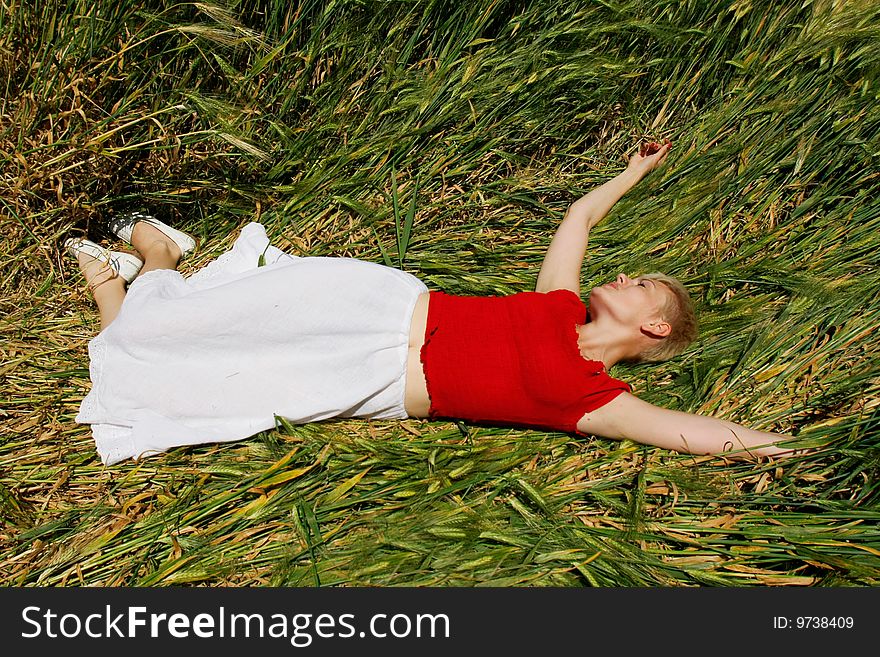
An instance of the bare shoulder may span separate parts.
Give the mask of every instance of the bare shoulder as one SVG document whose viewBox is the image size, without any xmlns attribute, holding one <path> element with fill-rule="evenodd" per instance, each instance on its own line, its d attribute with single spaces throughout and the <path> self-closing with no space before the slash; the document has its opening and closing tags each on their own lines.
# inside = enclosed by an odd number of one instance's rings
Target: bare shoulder
<svg viewBox="0 0 880 657">
<path fill-rule="evenodd" d="M 635 429 L 647 423 L 659 421 L 666 415 L 675 412 L 649 403 L 628 392 L 624 391 L 596 410 L 587 413 L 577 422 L 577 427 L 582 433 L 617 439 L 634 438 Z"/>
</svg>

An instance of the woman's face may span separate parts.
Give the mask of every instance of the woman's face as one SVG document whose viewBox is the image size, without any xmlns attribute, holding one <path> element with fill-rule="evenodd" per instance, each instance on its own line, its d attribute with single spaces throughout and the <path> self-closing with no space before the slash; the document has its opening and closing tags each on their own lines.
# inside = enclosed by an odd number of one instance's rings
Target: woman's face
<svg viewBox="0 0 880 657">
<path fill-rule="evenodd" d="M 624 326 L 640 327 L 643 323 L 652 321 L 658 316 L 670 293 L 663 283 L 645 278 L 632 278 L 622 273 L 617 276 L 616 280 L 594 288 L 590 291 L 588 313 L 592 322 L 601 317 L 612 318 Z"/>
</svg>

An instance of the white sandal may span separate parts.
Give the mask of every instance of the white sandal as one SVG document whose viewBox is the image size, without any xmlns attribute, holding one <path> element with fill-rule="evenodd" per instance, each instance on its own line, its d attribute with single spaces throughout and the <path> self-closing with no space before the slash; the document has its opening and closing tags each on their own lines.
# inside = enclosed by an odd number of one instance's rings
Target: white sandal
<svg viewBox="0 0 880 657">
<path fill-rule="evenodd" d="M 117 251 L 112 251 L 84 238 L 70 238 L 65 241 L 65 247 L 69 253 L 75 257 L 82 253 L 107 264 L 114 273 L 114 278 L 117 274 L 130 283 L 135 279 L 144 264 L 141 259 L 131 254 Z"/>
<path fill-rule="evenodd" d="M 172 239 L 179 248 L 183 257 L 195 248 L 196 242 L 190 235 L 169 226 L 152 216 L 141 212 L 135 211 L 118 216 L 111 220 L 109 226 L 110 231 L 125 242 L 131 245 L 131 238 L 134 227 L 137 223 L 142 221 L 153 226 Z"/>
</svg>

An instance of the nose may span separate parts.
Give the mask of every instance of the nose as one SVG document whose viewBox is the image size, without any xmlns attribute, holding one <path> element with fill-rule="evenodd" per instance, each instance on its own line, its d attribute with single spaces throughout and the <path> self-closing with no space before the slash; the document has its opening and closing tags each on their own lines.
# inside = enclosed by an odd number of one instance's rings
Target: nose
<svg viewBox="0 0 880 657">
<path fill-rule="evenodd" d="M 628 276 L 627 276 L 623 273 L 619 273 L 616 280 L 619 286 L 623 286 L 627 285 L 630 280 Z"/>
</svg>

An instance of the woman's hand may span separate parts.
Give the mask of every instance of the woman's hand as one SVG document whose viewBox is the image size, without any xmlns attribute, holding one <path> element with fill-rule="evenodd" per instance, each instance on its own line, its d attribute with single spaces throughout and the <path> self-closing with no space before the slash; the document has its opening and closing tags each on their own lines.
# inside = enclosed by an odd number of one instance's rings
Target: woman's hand
<svg viewBox="0 0 880 657">
<path fill-rule="evenodd" d="M 669 139 L 665 139 L 663 144 L 652 142 L 640 146 L 639 153 L 634 154 L 630 157 L 627 169 L 636 173 L 641 177 L 662 165 L 665 160 L 672 145 L 672 143 Z"/>
</svg>

